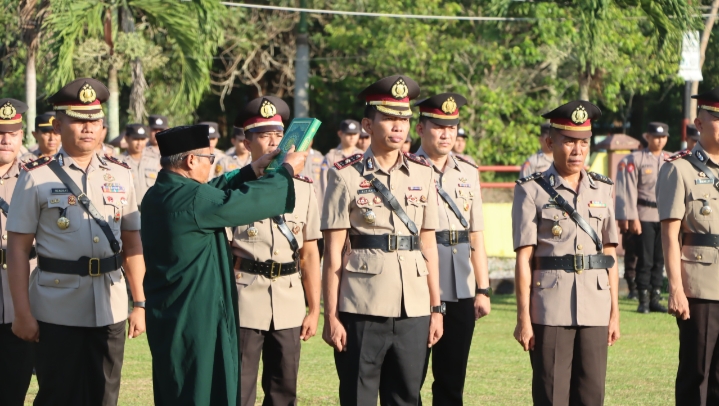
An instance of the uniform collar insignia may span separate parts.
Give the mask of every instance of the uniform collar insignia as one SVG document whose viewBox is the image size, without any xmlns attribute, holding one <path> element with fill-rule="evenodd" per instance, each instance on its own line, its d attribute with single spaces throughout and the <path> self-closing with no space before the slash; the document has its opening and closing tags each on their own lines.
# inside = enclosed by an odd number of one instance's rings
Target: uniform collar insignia
<svg viewBox="0 0 719 406">
<path fill-rule="evenodd" d="M 696 157 L 702 162 L 704 162 L 705 158 L 702 152 L 700 151 L 696 151 Z"/>
<path fill-rule="evenodd" d="M 597 186 L 592 177 L 588 175 L 586 175 L 586 177 L 589 183 L 592 188 L 596 188 Z"/>
<path fill-rule="evenodd" d="M 555 176 L 552 174 L 551 176 L 550 174 L 549 180 L 550 186 L 554 187 L 556 184 Z"/>
<path fill-rule="evenodd" d="M 56 160 L 57 160 L 61 167 L 64 167 L 64 158 L 62 153 L 58 153 L 56 156 Z"/>
<path fill-rule="evenodd" d="M 375 168 L 373 157 L 370 156 L 366 161 L 366 169 L 369 170 L 374 170 Z"/>
</svg>

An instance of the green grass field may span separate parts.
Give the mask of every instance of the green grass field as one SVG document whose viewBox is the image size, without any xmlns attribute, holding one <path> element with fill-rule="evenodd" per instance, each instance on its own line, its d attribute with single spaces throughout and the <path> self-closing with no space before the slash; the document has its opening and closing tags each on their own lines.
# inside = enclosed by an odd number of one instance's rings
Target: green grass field
<svg viewBox="0 0 719 406">
<path fill-rule="evenodd" d="M 677 363 L 678 337 L 675 319 L 665 314 L 638 315 L 635 311 L 637 302 L 621 301 L 621 340 L 609 350 L 608 373 L 606 385 L 606 405 L 673 405 L 673 390 Z M 470 358 L 465 391 L 465 405 L 531 405 L 531 370 L 527 353 L 523 352 L 512 336 L 515 323 L 514 296 L 494 296 L 492 300 L 492 313 L 477 324 Z M 299 405 L 336 405 L 338 384 L 331 350 L 318 335 L 303 345 L 299 386 Z M 152 405 L 151 359 L 145 336 L 127 342 L 120 398 L 120 405 Z M 34 378 L 26 400 L 30 404 L 38 389 Z M 421 393 L 427 405 L 431 395 L 428 384 Z"/>
</svg>

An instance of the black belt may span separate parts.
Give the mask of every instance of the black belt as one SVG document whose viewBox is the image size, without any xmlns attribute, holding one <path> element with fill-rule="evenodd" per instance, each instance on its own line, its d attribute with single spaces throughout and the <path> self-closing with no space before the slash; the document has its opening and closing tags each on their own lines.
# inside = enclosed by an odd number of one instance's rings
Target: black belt
<svg viewBox="0 0 719 406">
<path fill-rule="evenodd" d="M 270 261 L 263 262 L 237 257 L 235 261 L 235 265 L 240 260 L 239 270 L 243 272 L 264 276 L 268 278 L 275 279 L 281 276 L 286 276 L 294 274 L 298 272 L 298 268 L 295 262 L 283 263 L 278 263 Z"/>
<path fill-rule="evenodd" d="M 599 254 L 593 255 L 566 255 L 559 257 L 534 257 L 535 270 L 558 270 L 556 269 L 579 271 L 593 269 L 604 269 L 611 268 L 615 262 L 613 257 L 609 255 Z"/>
<path fill-rule="evenodd" d="M 102 274 L 111 272 L 121 268 L 123 260 L 121 254 L 116 254 L 110 257 L 101 259 L 97 258 L 82 257 L 78 260 L 62 260 L 38 256 L 38 266 L 40 270 L 49 272 L 85 276 L 98 276 Z"/>
<path fill-rule="evenodd" d="M 462 243 L 469 243 L 469 232 L 466 230 L 449 230 L 445 231 L 436 231 L 436 238 L 437 244 L 448 246 L 455 245 Z"/>
<path fill-rule="evenodd" d="M 391 234 L 387 234 L 383 235 L 351 235 L 349 237 L 352 249 L 380 249 L 389 252 L 401 250 L 407 250 L 411 251 L 420 250 L 420 240 L 419 236 L 402 236 Z"/>
<path fill-rule="evenodd" d="M 658 207 L 656 202 L 654 202 L 642 199 L 638 199 L 637 204 L 643 206 L 654 208 L 656 208 Z"/>
<path fill-rule="evenodd" d="M 692 246 L 719 247 L 719 235 L 715 234 L 706 234 L 688 233 L 684 233 L 682 239 L 683 245 Z"/>
<path fill-rule="evenodd" d="M 0 252 L 0 264 L 6 264 L 7 262 L 7 253 L 6 249 L 1 249 Z M 30 261 L 31 260 L 36 258 L 37 256 L 36 247 L 32 245 L 29 257 Z"/>
</svg>

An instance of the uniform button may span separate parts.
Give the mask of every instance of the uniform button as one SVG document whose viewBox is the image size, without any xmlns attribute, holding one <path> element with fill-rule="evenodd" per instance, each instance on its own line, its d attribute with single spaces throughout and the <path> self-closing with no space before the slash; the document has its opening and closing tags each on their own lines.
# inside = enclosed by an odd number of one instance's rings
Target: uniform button
<svg viewBox="0 0 719 406">
<path fill-rule="evenodd" d="M 448 209 L 449 205 L 448 202 L 447 204 L 446 202 L 445 205 Z"/>
<path fill-rule="evenodd" d="M 399 259 L 401 261 L 403 261 L 404 260 L 403 256 L 400 256 Z"/>
<path fill-rule="evenodd" d="M 359 268 L 362 270 L 367 270 L 367 265 L 365 265 L 367 264 L 363 265 Z"/>
<path fill-rule="evenodd" d="M 583 248 L 584 247 L 580 244 L 581 245 L 577 245 L 577 250 L 582 250 Z"/>
<path fill-rule="evenodd" d="M 541 286 L 541 283 L 540 282 L 536 282 L 537 287 L 538 286 Z"/>
<path fill-rule="evenodd" d="M 577 199 L 577 202 L 580 202 L 581 200 L 581 199 L 579 196 Z"/>
<path fill-rule="evenodd" d="M 0 185 L 3 185 L 4 184 L 4 180 L 0 179 Z"/>
<path fill-rule="evenodd" d="M 299 217 L 296 213 L 294 216 L 295 219 L 298 219 Z"/>
<path fill-rule="evenodd" d="M 454 253 L 452 254 L 457 254 L 457 249 L 455 248 L 453 248 L 452 252 Z"/>
<path fill-rule="evenodd" d="M 57 279 L 55 279 L 54 282 L 56 285 L 59 284 L 59 280 Z"/>
<path fill-rule="evenodd" d="M 451 225 L 450 228 L 451 230 L 455 230 L 456 229 L 455 225 Z"/>
<path fill-rule="evenodd" d="M 390 189 L 393 190 L 395 190 L 395 186 L 393 185 L 391 185 Z"/>
<path fill-rule="evenodd" d="M 99 237 L 95 236 L 93 239 L 94 244 L 95 243 L 98 243 L 99 241 Z"/>
<path fill-rule="evenodd" d="M 554 215 L 554 220 L 557 220 L 559 218 L 558 215 Z"/>
<path fill-rule="evenodd" d="M 7 264 L 3 264 L 2 267 L 3 269 L 7 269 Z"/>
<path fill-rule="evenodd" d="M 402 235 L 402 232 L 400 231 L 396 233 L 398 236 Z"/>
<path fill-rule="evenodd" d="M 275 255 L 279 255 L 279 253 L 276 249 L 273 253 Z"/>
<path fill-rule="evenodd" d="M 7 239 L 7 235 L 2 235 L 2 239 L 5 240 Z"/>
<path fill-rule="evenodd" d="M 709 198 L 709 194 L 705 194 L 704 196 L 705 198 Z"/>
<path fill-rule="evenodd" d="M 241 273 L 237 273 L 236 275 L 236 279 L 241 279 L 242 275 Z"/>
<path fill-rule="evenodd" d="M 700 255 L 696 255 L 696 259 L 699 260 L 703 259 L 702 258 L 702 256 Z"/>
</svg>

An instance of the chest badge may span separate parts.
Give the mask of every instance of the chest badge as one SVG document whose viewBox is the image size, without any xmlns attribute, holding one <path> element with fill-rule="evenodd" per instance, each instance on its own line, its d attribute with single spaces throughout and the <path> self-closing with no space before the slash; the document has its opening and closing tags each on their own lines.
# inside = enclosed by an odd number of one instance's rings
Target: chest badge
<svg viewBox="0 0 719 406">
<path fill-rule="evenodd" d="M 253 226 L 252 226 L 248 228 L 247 233 L 249 237 L 254 237 L 258 236 L 259 232 L 257 228 Z"/>
<path fill-rule="evenodd" d="M 704 178 L 706 177 L 706 174 L 703 172 L 699 172 L 698 175 L 699 177 Z"/>
<path fill-rule="evenodd" d="M 421 201 L 419 202 L 426 203 L 427 201 L 427 197 L 425 195 L 421 195 L 419 200 Z"/>
<path fill-rule="evenodd" d="M 363 214 L 364 221 L 369 224 L 374 224 L 376 220 L 376 216 L 372 209 L 367 209 Z"/>
<path fill-rule="evenodd" d="M 464 205 L 464 211 L 469 211 L 470 207 L 470 204 L 467 202 L 465 202 Z"/>
<path fill-rule="evenodd" d="M 76 196 L 73 195 L 69 195 L 68 198 L 68 204 L 71 205 L 76 205 L 77 201 Z"/>
<path fill-rule="evenodd" d="M 557 237 L 561 237 L 563 230 L 561 226 L 560 226 L 558 222 L 555 222 L 551 230 L 553 236 Z"/>
<path fill-rule="evenodd" d="M 382 201 L 381 197 L 377 196 L 376 195 L 373 199 L 373 203 L 376 204 L 381 204 L 382 202 Z"/>
<path fill-rule="evenodd" d="M 114 222 L 119 222 L 121 217 L 121 213 L 119 211 L 115 213 L 114 218 Z"/>
<path fill-rule="evenodd" d="M 422 189 L 422 187 L 420 186 L 410 186 L 409 185 L 408 190 L 413 191 L 421 191 Z"/>
<path fill-rule="evenodd" d="M 103 179 L 107 182 L 111 182 L 115 180 L 115 179 L 111 174 L 107 173 L 103 176 Z"/>
<path fill-rule="evenodd" d="M 468 181 L 466 177 L 462 177 L 458 180 L 460 180 L 460 182 L 464 183 L 468 182 Z"/>
<path fill-rule="evenodd" d="M 712 212 L 712 208 L 709 206 L 709 202 L 704 200 L 702 208 L 700 210 L 700 214 L 706 216 L 710 215 Z"/>
<path fill-rule="evenodd" d="M 300 233 L 301 229 L 299 225 L 295 225 L 292 229 L 293 234 L 298 235 Z"/>
<path fill-rule="evenodd" d="M 61 216 L 57 221 L 57 226 L 62 230 L 63 230 L 67 229 L 70 225 L 70 220 L 66 217 L 64 216 L 64 212 Z"/>
<path fill-rule="evenodd" d="M 363 206 L 367 205 L 369 200 L 364 197 L 360 197 L 357 201 L 358 205 Z"/>
<path fill-rule="evenodd" d="M 371 183 L 367 180 L 363 180 L 360 184 L 360 187 L 363 188 L 369 188 L 371 187 Z"/>
</svg>

